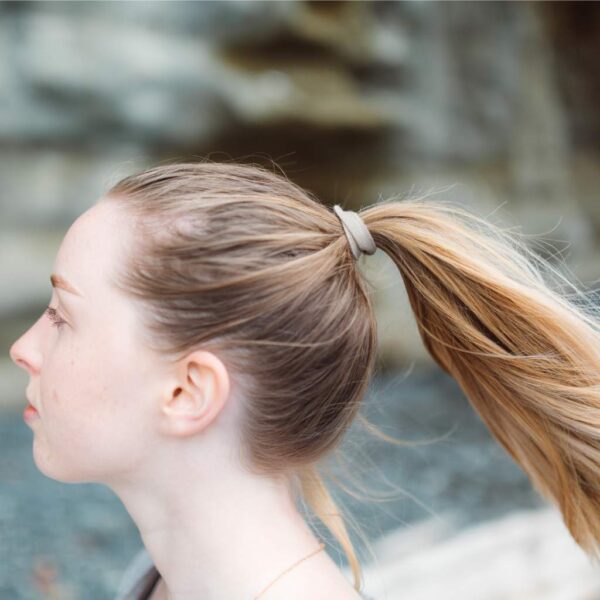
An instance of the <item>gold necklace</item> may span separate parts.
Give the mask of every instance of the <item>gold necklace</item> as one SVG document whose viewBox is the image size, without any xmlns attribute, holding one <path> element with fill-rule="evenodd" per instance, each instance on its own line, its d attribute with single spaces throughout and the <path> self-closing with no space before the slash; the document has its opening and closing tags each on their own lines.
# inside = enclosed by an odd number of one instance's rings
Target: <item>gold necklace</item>
<svg viewBox="0 0 600 600">
<path fill-rule="evenodd" d="M 295 563 L 289 567 L 280 574 L 272 581 L 256 596 L 255 596 L 253 600 L 257 600 L 263 593 L 281 577 L 303 561 L 322 550 L 325 546 L 325 544 L 321 542 L 316 550 L 314 550 L 306 556 Z"/>
</svg>

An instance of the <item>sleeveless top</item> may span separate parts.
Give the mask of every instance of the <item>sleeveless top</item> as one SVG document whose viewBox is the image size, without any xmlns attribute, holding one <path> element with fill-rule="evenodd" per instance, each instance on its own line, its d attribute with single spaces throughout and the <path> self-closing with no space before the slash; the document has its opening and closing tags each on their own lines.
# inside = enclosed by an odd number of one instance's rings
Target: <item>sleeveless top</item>
<svg viewBox="0 0 600 600">
<path fill-rule="evenodd" d="M 155 567 L 149 554 L 145 548 L 142 548 L 134 557 L 123 573 L 114 600 L 148 600 L 151 594 L 160 580 L 160 574 Z M 363 600 L 376 600 L 362 592 L 358 592 Z"/>
</svg>

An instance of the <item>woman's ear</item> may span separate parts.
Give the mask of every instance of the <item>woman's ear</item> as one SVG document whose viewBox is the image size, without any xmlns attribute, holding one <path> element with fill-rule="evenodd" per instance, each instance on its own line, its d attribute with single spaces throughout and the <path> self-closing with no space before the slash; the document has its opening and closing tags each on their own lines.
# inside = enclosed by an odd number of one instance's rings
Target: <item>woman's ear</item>
<svg viewBox="0 0 600 600">
<path fill-rule="evenodd" d="M 163 428 L 178 435 L 193 435 L 208 426 L 219 413 L 226 403 L 230 389 L 228 372 L 220 359 L 212 353 L 205 351 L 195 351 L 179 362 L 176 367 L 175 374 L 167 390 L 167 394 L 162 406 L 162 412 L 165 417 Z"/>
</svg>

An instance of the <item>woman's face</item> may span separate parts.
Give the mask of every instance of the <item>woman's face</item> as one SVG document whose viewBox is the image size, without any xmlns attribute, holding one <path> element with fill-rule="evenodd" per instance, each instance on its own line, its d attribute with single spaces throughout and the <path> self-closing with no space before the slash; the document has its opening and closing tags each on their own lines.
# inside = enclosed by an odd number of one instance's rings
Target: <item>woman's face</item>
<svg viewBox="0 0 600 600">
<path fill-rule="evenodd" d="M 150 452 L 156 422 L 150 406 L 158 394 L 160 366 L 156 358 L 141 342 L 139 316 L 133 303 L 109 284 L 109 277 L 123 257 L 131 233 L 124 215 L 115 203 L 103 201 L 98 203 L 77 218 L 65 235 L 54 264 L 55 279 L 50 304 L 56 311 L 54 317 L 45 312 L 11 347 L 10 354 L 13 361 L 28 372 L 30 379 L 26 392 L 29 401 L 37 408 L 39 416 L 27 422 L 34 434 L 33 449 L 35 463 L 41 472 L 54 479 L 66 482 L 108 482 L 134 471 Z"/>
</svg>

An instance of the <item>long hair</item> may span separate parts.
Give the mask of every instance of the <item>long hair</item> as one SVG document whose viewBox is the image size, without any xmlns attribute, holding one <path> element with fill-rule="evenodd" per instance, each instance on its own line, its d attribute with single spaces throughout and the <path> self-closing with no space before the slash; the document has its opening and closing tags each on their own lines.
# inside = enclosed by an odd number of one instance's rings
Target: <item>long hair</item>
<svg viewBox="0 0 600 600">
<path fill-rule="evenodd" d="M 337 446 L 357 415 L 374 369 L 378 341 L 371 292 L 353 257 L 338 216 L 315 197 L 280 174 L 258 165 L 204 162 L 160 165 L 124 178 L 109 190 L 105 201 L 118 202 L 132 218 L 139 234 L 113 282 L 139 302 L 151 345 L 177 359 L 196 347 L 208 347 L 217 352 L 245 392 L 240 434 L 240 459 L 252 472 L 287 475 L 297 483 L 302 498 L 337 539 L 348 558 L 357 591 L 361 585 L 361 569 L 343 517 L 316 464 Z M 448 202 L 421 198 L 399 200 L 391 198 L 358 211 L 377 244 L 393 261 L 403 279 L 422 341 L 436 363 L 456 380 L 495 438 L 525 472 L 538 492 L 559 507 L 566 525 L 576 542 L 591 555 L 597 554 L 600 537 L 600 343 L 596 304 L 562 273 L 532 251 L 521 237 Z"/>
</svg>

